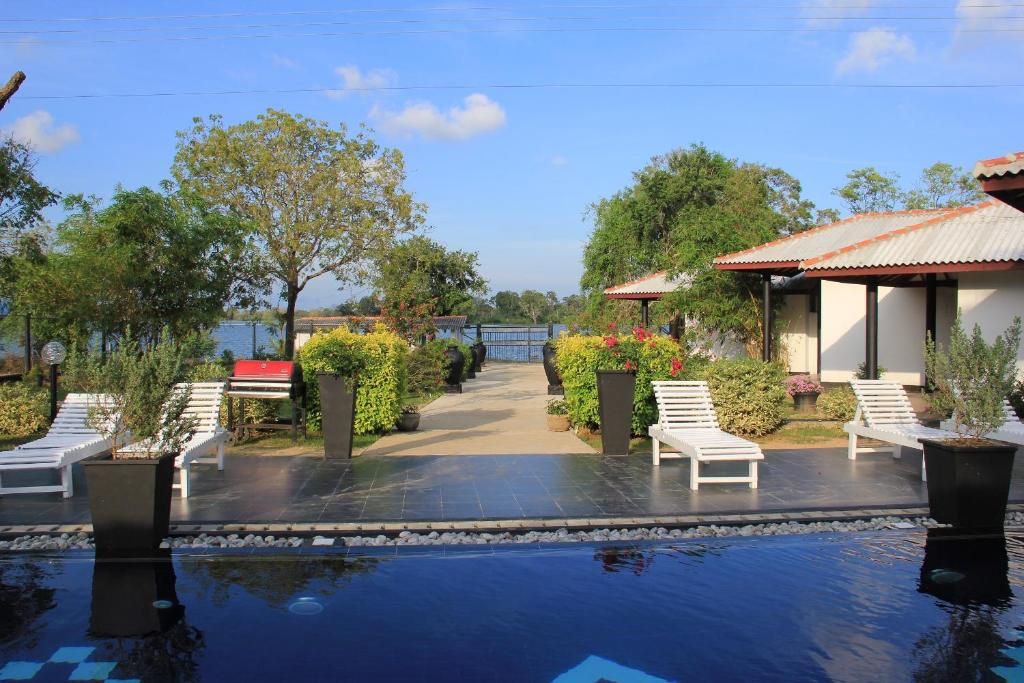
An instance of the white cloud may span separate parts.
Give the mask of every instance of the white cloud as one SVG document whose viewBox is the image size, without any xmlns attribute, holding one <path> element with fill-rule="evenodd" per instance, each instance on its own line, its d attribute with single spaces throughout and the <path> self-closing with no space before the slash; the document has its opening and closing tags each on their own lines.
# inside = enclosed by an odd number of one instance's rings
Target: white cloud
<svg viewBox="0 0 1024 683">
<path fill-rule="evenodd" d="M 377 121 L 380 128 L 391 134 L 409 136 L 418 134 L 427 139 L 442 140 L 460 140 L 492 132 L 505 126 L 508 119 L 503 108 L 483 94 L 475 93 L 465 97 L 463 106 L 454 106 L 446 112 L 441 111 L 431 102 L 418 102 L 409 104 L 399 112 L 390 112 L 375 106 L 369 116 Z"/>
<path fill-rule="evenodd" d="M 74 125 L 65 123 L 54 127 L 53 115 L 43 110 L 39 110 L 23 117 L 16 119 L 12 125 L 3 129 L 3 133 L 11 136 L 14 140 L 30 146 L 42 153 L 56 152 L 68 145 L 79 141 L 80 137 L 77 129 Z"/>
<path fill-rule="evenodd" d="M 875 27 L 852 35 L 847 53 L 836 66 L 837 75 L 860 71 L 873 72 L 897 59 L 911 60 L 916 56 L 916 49 L 913 40 L 906 34 L 898 34 L 890 29 Z"/>
<path fill-rule="evenodd" d="M 957 22 L 954 32 L 954 43 L 960 46 L 977 47 L 1007 38 L 1014 39 L 1019 39 L 1022 34 L 1013 32 L 977 33 L 981 31 L 997 31 L 1008 28 L 1017 28 L 1016 24 L 1007 25 L 1007 19 L 1003 13 L 1006 8 L 996 4 L 979 4 L 978 0 L 959 0 L 956 9 Z"/>
<path fill-rule="evenodd" d="M 298 67 L 298 63 L 294 60 L 284 55 L 273 53 L 271 56 L 271 60 L 274 66 L 285 68 L 293 69 Z"/>
<path fill-rule="evenodd" d="M 352 65 L 347 65 L 335 68 L 335 73 L 341 77 L 343 84 L 342 89 L 326 91 L 328 96 L 334 99 L 343 98 L 348 92 L 382 88 L 393 85 L 398 78 L 392 69 L 372 69 L 364 73 L 357 67 Z"/>
</svg>

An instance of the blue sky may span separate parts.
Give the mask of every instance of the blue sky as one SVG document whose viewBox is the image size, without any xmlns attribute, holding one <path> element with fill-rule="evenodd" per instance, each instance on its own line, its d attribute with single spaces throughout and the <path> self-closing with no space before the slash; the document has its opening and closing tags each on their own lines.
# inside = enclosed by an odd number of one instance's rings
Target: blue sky
<svg viewBox="0 0 1024 683">
<path fill-rule="evenodd" d="M 852 168 L 872 165 L 912 181 L 925 166 L 940 160 L 970 168 L 976 160 L 1024 148 L 1019 126 L 1024 88 L 906 88 L 910 85 L 1024 84 L 1024 5 L 993 7 L 994 0 L 876 2 L 872 0 L 635 2 L 476 2 L 468 5 L 310 2 L 7 3 L 0 18 L 0 77 L 22 68 L 29 79 L 0 115 L 0 127 L 37 145 L 39 179 L 63 193 L 82 192 L 108 198 L 117 183 L 134 188 L 168 178 L 177 132 L 194 117 L 218 112 L 233 123 L 274 107 L 353 126 L 366 121 L 381 142 L 405 152 L 411 192 L 429 207 L 430 236 L 452 248 L 476 251 L 492 290 L 530 288 L 567 294 L 577 291 L 582 247 L 593 225 L 584 216 L 588 204 L 621 189 L 652 156 L 699 141 L 734 158 L 783 168 L 802 181 L 805 195 L 819 205 L 839 207 L 831 192 Z M 330 305 L 359 292 L 324 278 L 309 285 L 299 304 L 306 307 Z M 325 92 L 46 99 L 61 95 L 317 89 Z M 652 84 L 727 85 L 744 87 L 639 87 Z M 505 88 L 501 85 L 549 86 L 562 84 L 606 86 Z"/>
</svg>

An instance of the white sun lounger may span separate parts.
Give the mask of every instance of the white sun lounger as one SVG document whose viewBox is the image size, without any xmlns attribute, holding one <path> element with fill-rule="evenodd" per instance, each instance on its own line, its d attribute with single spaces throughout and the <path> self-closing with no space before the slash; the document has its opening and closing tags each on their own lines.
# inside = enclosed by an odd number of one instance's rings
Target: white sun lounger
<svg viewBox="0 0 1024 683">
<path fill-rule="evenodd" d="M 215 463 L 219 472 L 224 470 L 224 449 L 230 433 L 220 425 L 220 409 L 224 395 L 225 382 L 206 382 L 204 383 L 183 384 L 175 385 L 181 390 L 191 386 L 191 394 L 183 416 L 196 418 L 196 431 L 190 439 L 183 444 L 181 452 L 175 460 L 175 466 L 180 472 L 180 483 L 173 486 L 180 489 L 181 498 L 189 497 L 190 470 L 193 463 Z M 142 452 L 153 450 L 149 444 L 134 443 L 118 450 L 122 452 Z M 215 450 L 216 456 L 202 457 Z"/>
<path fill-rule="evenodd" d="M 758 481 L 758 461 L 765 457 L 758 445 L 720 429 L 707 384 L 702 381 L 659 381 L 653 383 L 659 414 L 659 423 L 649 427 L 649 434 L 652 438 L 653 464 L 658 467 L 662 458 L 689 458 L 691 462 L 690 473 L 690 489 L 697 491 L 700 483 L 748 483 L 751 489 L 756 489 Z M 725 461 L 748 461 L 748 476 L 700 476 L 700 464 Z M 661 453 L 661 443 L 676 449 L 677 453 Z"/>
<path fill-rule="evenodd" d="M 0 494 L 61 492 L 64 498 L 71 498 L 73 491 L 72 466 L 79 461 L 108 451 L 112 445 L 111 440 L 89 425 L 89 409 L 109 399 L 103 394 L 68 394 L 46 436 L 21 445 L 12 450 L 0 453 L 0 477 L 5 472 L 21 470 L 36 470 L 57 469 L 61 470 L 61 483 L 57 485 L 4 487 L 0 480 Z"/>
<path fill-rule="evenodd" d="M 1004 399 L 1003 403 L 1004 423 L 1000 428 L 986 435 L 989 438 L 1003 441 L 1019 445 L 1024 445 L 1024 423 L 1021 422 L 1009 401 Z M 944 421 L 939 425 L 942 429 L 953 430 L 955 421 L 951 418 Z"/>
<path fill-rule="evenodd" d="M 900 447 L 906 447 L 922 451 L 921 478 L 926 481 L 926 471 L 920 439 L 938 439 L 956 437 L 955 433 L 942 429 L 931 428 L 920 423 L 903 386 L 899 383 L 880 380 L 850 380 L 857 399 L 857 407 L 854 419 L 842 427 L 849 434 L 848 459 L 855 460 L 859 452 L 890 452 L 894 458 L 900 458 Z M 882 447 L 857 447 L 858 437 L 871 438 L 893 445 Z"/>
</svg>

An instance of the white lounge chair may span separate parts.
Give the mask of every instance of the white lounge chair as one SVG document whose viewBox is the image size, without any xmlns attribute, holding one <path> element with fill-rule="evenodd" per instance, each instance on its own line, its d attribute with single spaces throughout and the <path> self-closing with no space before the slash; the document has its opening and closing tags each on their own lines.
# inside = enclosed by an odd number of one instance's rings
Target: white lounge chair
<svg viewBox="0 0 1024 683">
<path fill-rule="evenodd" d="M 653 383 L 659 414 L 659 423 L 649 427 L 649 434 L 652 438 L 653 464 L 658 467 L 662 458 L 689 458 L 691 463 L 690 472 L 690 489 L 697 491 L 700 483 L 748 483 L 751 489 L 757 489 L 758 477 L 757 463 L 765 458 L 758 445 L 720 429 L 707 384 L 702 381 L 659 381 Z M 700 464 L 726 461 L 748 461 L 748 476 L 700 476 Z M 678 453 L 663 453 L 660 448 L 662 443 L 674 448 Z"/>
<path fill-rule="evenodd" d="M 922 450 L 921 478 L 926 481 L 927 476 L 920 439 L 956 437 L 955 433 L 942 429 L 931 428 L 920 423 L 903 386 L 899 383 L 880 380 L 850 380 L 857 399 L 857 407 L 854 419 L 842 427 L 849 434 L 848 458 L 854 461 L 860 452 L 891 452 L 894 459 L 901 456 L 900 447 Z M 882 447 L 857 447 L 858 437 L 875 439 L 893 445 Z"/>
<path fill-rule="evenodd" d="M 10 451 L 0 452 L 0 477 L 5 472 L 24 470 L 36 470 L 57 469 L 61 470 L 61 483 L 57 485 L 4 487 L 0 480 L 0 494 L 62 492 L 64 499 L 73 495 L 72 466 L 81 460 L 109 451 L 113 441 L 89 424 L 89 410 L 110 399 L 104 395 L 71 393 L 67 395 L 53 423 L 44 437 L 21 445 Z"/>
<path fill-rule="evenodd" d="M 1019 445 L 1024 445 L 1024 422 L 1021 422 L 1009 401 L 1004 399 L 1003 403 L 1004 423 L 1000 428 L 986 435 L 989 438 L 1003 441 Z M 954 426 L 954 420 L 950 418 L 940 424 L 941 429 L 953 430 Z"/>
<path fill-rule="evenodd" d="M 205 382 L 204 383 L 180 384 L 175 387 L 181 390 L 191 387 L 190 399 L 183 415 L 196 419 L 196 432 L 183 445 L 180 453 L 175 460 L 175 467 L 180 471 L 179 482 L 173 486 L 179 488 L 181 497 L 185 498 L 189 496 L 190 471 L 193 463 L 205 463 L 216 464 L 219 471 L 224 470 L 224 449 L 230 433 L 220 425 L 220 411 L 225 389 L 225 382 Z M 152 444 L 137 442 L 118 449 L 122 452 L 146 452 L 154 449 Z M 217 451 L 215 457 L 201 457 L 213 451 Z"/>
</svg>

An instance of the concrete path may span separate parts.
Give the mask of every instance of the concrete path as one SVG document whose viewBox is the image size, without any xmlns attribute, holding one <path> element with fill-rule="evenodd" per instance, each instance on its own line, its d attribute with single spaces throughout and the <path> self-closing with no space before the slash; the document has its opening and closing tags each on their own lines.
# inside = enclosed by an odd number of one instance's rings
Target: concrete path
<svg viewBox="0 0 1024 683">
<path fill-rule="evenodd" d="M 490 362 L 476 378 L 463 383 L 463 394 L 445 394 L 422 409 L 419 429 L 414 432 L 396 432 L 383 437 L 364 451 L 361 455 L 487 455 L 510 454 L 566 454 L 595 453 L 593 449 L 570 432 L 552 432 L 547 430 L 545 406 L 550 397 L 546 393 L 547 382 L 541 365 Z"/>
</svg>

